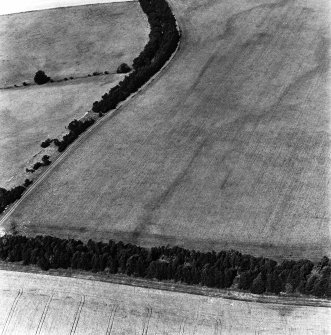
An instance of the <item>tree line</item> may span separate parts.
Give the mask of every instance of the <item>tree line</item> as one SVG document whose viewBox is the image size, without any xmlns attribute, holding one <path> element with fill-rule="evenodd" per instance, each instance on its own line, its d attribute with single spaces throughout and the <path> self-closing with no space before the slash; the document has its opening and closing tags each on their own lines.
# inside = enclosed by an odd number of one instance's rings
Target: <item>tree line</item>
<svg viewBox="0 0 331 335">
<path fill-rule="evenodd" d="M 117 71 L 123 73 L 132 71 L 124 79 L 102 96 L 102 100 L 93 102 L 92 110 L 100 116 L 116 108 L 119 103 L 123 101 L 135 92 L 155 74 L 160 70 L 176 49 L 180 37 L 177 28 L 175 19 L 168 4 L 165 0 L 139 0 L 141 6 L 143 10 L 147 15 L 151 30 L 149 36 L 149 40 L 140 54 L 133 61 L 133 72 L 127 64 L 121 64 Z M 63 151 L 69 145 L 83 132 L 94 123 L 93 118 L 85 121 L 75 120 L 68 126 L 70 130 L 69 134 L 65 135 L 61 141 L 56 139 L 52 140 L 48 139 L 41 144 L 42 147 L 46 147 L 53 141 L 58 147 L 58 151 Z M 74 121 L 76 129 L 70 129 L 70 126 Z"/>
<path fill-rule="evenodd" d="M 7 206 L 19 199 L 20 199 L 23 193 L 30 184 L 32 184 L 32 180 L 26 179 L 23 185 L 18 186 L 14 187 L 9 190 L 3 189 L 5 188 L 0 188 L 0 214 L 4 211 Z"/>
<path fill-rule="evenodd" d="M 34 264 L 44 270 L 61 268 L 65 269 L 69 268 L 108 274 L 114 274 L 119 273 L 137 277 L 186 283 L 192 285 L 201 285 L 214 288 L 236 288 L 257 294 L 268 293 L 278 294 L 282 292 L 307 294 L 319 297 L 331 297 L 330 277 L 331 273 L 331 262 L 326 256 L 319 263 L 314 265 L 310 260 L 305 259 L 297 260 L 285 260 L 280 263 L 268 258 L 251 256 L 234 250 L 215 252 L 204 252 L 182 248 L 177 246 L 173 247 L 165 246 L 146 248 L 132 244 L 127 244 L 111 240 L 107 243 L 89 240 L 86 244 L 79 240 L 69 239 L 62 239 L 50 236 L 41 236 L 29 237 L 18 235 L 5 235 L 0 238 L 0 259 L 9 262 L 22 262 L 23 265 Z"/>
<path fill-rule="evenodd" d="M 115 86 L 107 93 L 103 95 L 101 100 L 94 102 L 92 110 L 97 113 L 105 113 L 116 108 L 119 102 L 123 101 L 131 94 L 135 92 L 155 74 L 157 73 L 171 56 L 177 47 L 180 35 L 177 29 L 176 21 L 167 2 L 164 0 L 153 1 L 149 0 L 139 0 L 140 4 L 143 10 L 147 15 L 151 30 L 149 36 L 149 40 L 140 54 L 133 61 L 133 66 L 134 70 L 122 80 L 119 84 Z"/>
</svg>

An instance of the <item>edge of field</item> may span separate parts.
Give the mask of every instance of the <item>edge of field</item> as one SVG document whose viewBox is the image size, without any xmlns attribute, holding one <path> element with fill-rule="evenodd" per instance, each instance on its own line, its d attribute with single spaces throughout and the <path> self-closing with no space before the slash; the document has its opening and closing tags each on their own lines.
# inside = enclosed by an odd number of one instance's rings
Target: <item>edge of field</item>
<svg viewBox="0 0 331 335">
<path fill-rule="evenodd" d="M 161 282 L 155 279 L 145 279 L 133 277 L 121 274 L 113 274 L 109 275 L 69 269 L 52 269 L 44 271 L 32 265 L 26 266 L 19 264 L 7 263 L 0 260 L 0 271 L 22 272 L 37 275 L 59 277 L 103 282 L 122 285 L 139 287 L 149 289 L 174 292 L 181 294 L 188 294 L 206 296 L 212 298 L 217 298 L 267 304 L 320 307 L 331 308 L 331 299 L 323 299 L 294 295 L 284 295 L 279 296 L 273 295 L 261 295 L 249 293 L 233 289 L 217 289 L 200 286 L 196 286 L 166 281 Z"/>
<path fill-rule="evenodd" d="M 103 4 L 114 3 L 120 3 L 133 2 L 137 2 L 140 0 L 118 0 L 116 1 L 98 1 L 94 3 L 85 3 L 78 5 L 73 4 L 67 5 L 58 6 L 54 7 L 48 7 L 37 9 L 32 9 L 14 12 L 11 12 L 0 14 L 0 17 L 4 16 L 8 16 L 17 14 L 28 13 L 39 11 L 52 10 L 52 9 L 65 8 L 71 8 L 79 6 L 87 6 Z"/>
</svg>

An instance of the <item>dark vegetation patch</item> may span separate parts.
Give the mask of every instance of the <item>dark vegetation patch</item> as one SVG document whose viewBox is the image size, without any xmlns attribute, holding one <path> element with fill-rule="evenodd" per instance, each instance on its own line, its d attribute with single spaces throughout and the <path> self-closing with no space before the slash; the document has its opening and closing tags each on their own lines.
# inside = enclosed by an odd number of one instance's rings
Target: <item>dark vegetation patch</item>
<svg viewBox="0 0 331 335">
<path fill-rule="evenodd" d="M 111 240 L 107 243 L 89 240 L 85 245 L 81 240 L 67 239 L 62 239 L 50 236 L 43 236 L 29 237 L 18 235 L 6 235 L 0 238 L 0 259 L 9 262 L 20 262 L 24 265 L 34 264 L 45 270 L 61 268 L 65 269 L 69 268 L 108 274 L 122 273 L 130 276 L 161 280 L 171 280 L 192 285 L 200 285 L 215 288 L 236 288 L 258 294 L 269 293 L 278 294 L 282 292 L 312 295 L 319 297 L 331 297 L 330 286 L 331 262 L 326 256 L 319 263 L 314 265 L 310 260 L 304 259 L 296 261 L 292 260 L 284 260 L 281 264 L 269 258 L 250 256 L 233 250 L 216 252 L 203 252 L 176 247 L 162 246 L 149 249 L 132 244 L 127 244 Z"/>
<path fill-rule="evenodd" d="M 131 71 L 131 68 L 125 63 L 123 63 L 118 67 L 116 72 L 120 74 L 121 73 L 127 73 Z"/>
<path fill-rule="evenodd" d="M 42 162 L 37 162 L 33 165 L 32 169 L 26 168 L 26 172 L 32 173 L 39 169 L 40 167 L 47 166 L 51 164 L 51 161 L 48 159 L 51 158 L 47 155 L 44 155 L 42 158 Z"/>
<path fill-rule="evenodd" d="M 40 70 L 36 72 L 34 79 L 35 83 L 39 85 L 42 85 L 50 81 L 51 78 L 46 75 L 44 71 Z"/>
<path fill-rule="evenodd" d="M 17 186 L 9 190 L 3 189 L 5 188 L 0 188 L 0 213 L 2 213 L 8 205 L 12 203 L 21 198 L 21 197 L 26 188 L 33 182 L 28 179 L 26 179 L 24 184 L 19 186 Z"/>
</svg>

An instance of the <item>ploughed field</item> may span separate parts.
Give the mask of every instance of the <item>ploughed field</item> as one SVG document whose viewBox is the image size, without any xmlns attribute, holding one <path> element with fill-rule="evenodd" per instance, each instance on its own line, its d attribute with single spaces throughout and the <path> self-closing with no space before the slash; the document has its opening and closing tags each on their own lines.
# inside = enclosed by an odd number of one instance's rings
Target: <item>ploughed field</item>
<svg viewBox="0 0 331 335">
<path fill-rule="evenodd" d="M 110 335 L 121 334 L 166 334 L 170 335 L 219 334 L 327 334 L 329 329 L 330 307 L 314 307 L 253 302 L 233 300 L 136 287 L 88 280 L 6 271 L 0 271 L 0 293 L 1 297 L 0 312 L 0 330 L 6 334 L 94 334 L 106 334 Z"/>
<path fill-rule="evenodd" d="M 179 51 L 161 76 L 144 91 L 128 102 L 116 117 L 106 120 L 92 132 L 29 194 L 3 224 L 6 228 L 13 222 L 23 233 L 34 234 L 40 233 L 84 239 L 107 240 L 111 238 L 149 246 L 157 244 L 176 244 L 195 249 L 212 249 L 232 248 L 257 255 L 277 257 L 307 257 L 314 260 L 330 253 L 329 209 L 327 184 L 330 165 L 329 146 L 329 124 L 327 87 L 329 70 L 329 57 L 328 2 L 312 0 L 224 0 L 179 0 L 170 2 L 183 32 Z"/>
<path fill-rule="evenodd" d="M 0 88 L 11 86 L 11 88 L 0 89 L 0 187 L 9 188 L 23 183 L 25 176 L 17 179 L 17 176 L 36 161 L 35 157 L 41 150 L 40 143 L 48 137 L 54 138 L 65 132 L 65 127 L 75 118 L 81 118 L 92 106 L 93 102 L 97 100 L 124 76 L 116 74 L 116 69 L 123 61 L 131 65 L 132 61 L 140 52 L 148 40 L 149 28 L 147 19 L 138 2 L 103 4 L 54 9 L 0 16 Z M 40 85 L 22 86 L 23 81 L 34 84 L 33 77 L 38 70 L 44 70 L 46 74 L 56 81 L 72 77 L 76 79 Z M 94 72 L 103 73 L 109 71 L 109 75 L 86 77 Z M 16 84 L 19 88 L 13 88 Z"/>
</svg>

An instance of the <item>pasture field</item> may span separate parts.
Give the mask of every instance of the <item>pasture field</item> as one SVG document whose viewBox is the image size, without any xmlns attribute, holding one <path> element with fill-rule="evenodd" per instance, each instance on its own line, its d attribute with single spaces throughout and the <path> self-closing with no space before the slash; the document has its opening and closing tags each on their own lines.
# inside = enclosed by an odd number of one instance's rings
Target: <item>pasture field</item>
<svg viewBox="0 0 331 335">
<path fill-rule="evenodd" d="M 47 138 L 56 138 L 60 135 L 67 132 L 65 128 L 74 118 L 79 119 L 92 108 L 92 103 L 97 97 L 101 97 L 109 87 L 115 86 L 123 75 L 112 75 L 80 79 L 63 83 L 55 83 L 47 85 L 6 90 L 0 91 L 1 104 L 0 111 L 0 151 L 2 159 L 0 161 L 0 186 L 8 189 L 13 186 L 23 183 L 25 177 L 30 175 L 24 173 L 26 167 L 31 167 L 36 161 L 40 161 L 44 151 L 39 145 Z M 57 149 L 48 148 L 46 153 L 51 153 Z"/>
<path fill-rule="evenodd" d="M 138 2 L 124 2 L 120 3 L 99 4 L 59 8 L 6 15 L 0 15 L 0 87 L 6 86 L 21 85 L 24 81 L 32 82 L 36 71 L 44 70 L 47 75 L 54 79 L 62 79 L 71 76 L 75 77 L 86 76 L 96 71 L 103 72 L 107 70 L 112 73 L 116 72 L 117 67 L 123 62 L 130 64 L 134 58 L 138 55 L 148 40 L 149 27 L 147 19 Z"/>
<path fill-rule="evenodd" d="M 95 335 L 136 334 L 190 335 L 199 334 L 213 335 L 224 334 L 301 334 L 329 334 L 331 307 L 315 307 L 241 301 L 159 290 L 73 278 L 7 271 L 1 270 L 0 275 L 0 329 L 3 334 L 91 334 Z"/>
<path fill-rule="evenodd" d="M 116 72 L 116 67 L 122 62 L 132 63 L 133 58 L 139 54 L 148 40 L 149 27 L 147 20 L 138 3 L 118 3 L 47 10 L 36 12 L 0 16 L 0 80 L 13 83 L 32 80 L 37 69 L 42 69 L 53 78 L 84 76 L 95 71 L 103 71 Z M 0 186 L 7 188 L 21 184 L 28 175 L 24 175 L 25 168 L 41 158 L 36 156 L 41 150 L 40 143 L 48 137 L 55 138 L 66 131 L 65 126 L 75 118 L 81 118 L 92 106 L 93 102 L 98 99 L 121 79 L 124 75 L 110 74 L 103 76 L 99 76 L 52 83 L 40 86 L 36 85 L 11 89 L 0 90 L 0 164 Z"/>
<path fill-rule="evenodd" d="M 143 92 L 131 99 L 116 117 L 105 121 L 85 138 L 20 204 L 3 223 L 4 228 L 14 222 L 28 234 L 45 234 L 83 239 L 106 240 L 112 238 L 146 246 L 170 244 L 203 250 L 233 248 L 243 252 L 277 258 L 306 257 L 316 261 L 323 255 L 331 255 L 330 244 L 328 174 L 330 167 L 328 91 L 329 57 L 328 0 L 178 0 L 170 1 L 183 33 L 180 49 L 173 60 L 160 77 Z"/>
</svg>

